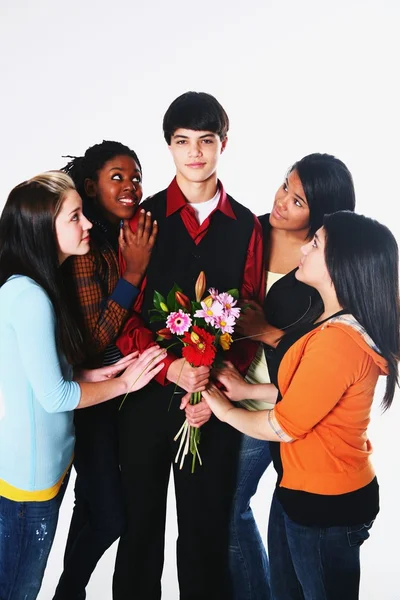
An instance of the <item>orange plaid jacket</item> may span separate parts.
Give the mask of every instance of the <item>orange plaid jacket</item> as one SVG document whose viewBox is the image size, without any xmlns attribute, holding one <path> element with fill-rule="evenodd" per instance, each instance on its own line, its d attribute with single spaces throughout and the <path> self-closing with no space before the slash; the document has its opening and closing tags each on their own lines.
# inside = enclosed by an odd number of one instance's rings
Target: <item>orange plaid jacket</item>
<svg viewBox="0 0 400 600">
<path fill-rule="evenodd" d="M 91 248 L 87 255 L 70 257 L 63 265 L 63 275 L 75 318 L 82 331 L 84 339 L 85 365 L 92 367 L 100 366 L 106 348 L 116 340 L 129 315 L 130 310 L 139 290 L 122 278 L 116 252 L 107 238 L 104 228 L 97 221 L 93 221 L 93 227 L 91 234 Z"/>
</svg>

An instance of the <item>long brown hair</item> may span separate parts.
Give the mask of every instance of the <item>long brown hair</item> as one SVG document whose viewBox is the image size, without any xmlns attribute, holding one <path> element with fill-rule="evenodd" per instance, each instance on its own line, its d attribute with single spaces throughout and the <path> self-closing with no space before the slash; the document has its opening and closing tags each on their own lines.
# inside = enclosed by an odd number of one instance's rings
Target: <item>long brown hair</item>
<svg viewBox="0 0 400 600">
<path fill-rule="evenodd" d="M 9 195 L 0 219 L 0 287 L 13 275 L 25 275 L 33 280 L 45 290 L 53 305 L 56 317 L 56 327 L 58 346 L 72 364 L 78 364 L 83 357 L 82 352 L 82 336 L 72 316 L 65 299 L 66 295 L 63 288 L 63 282 L 59 267 L 57 239 L 55 228 L 55 221 L 68 191 L 76 189 L 70 176 L 58 171 L 51 171 L 39 175 L 16 186 Z"/>
</svg>

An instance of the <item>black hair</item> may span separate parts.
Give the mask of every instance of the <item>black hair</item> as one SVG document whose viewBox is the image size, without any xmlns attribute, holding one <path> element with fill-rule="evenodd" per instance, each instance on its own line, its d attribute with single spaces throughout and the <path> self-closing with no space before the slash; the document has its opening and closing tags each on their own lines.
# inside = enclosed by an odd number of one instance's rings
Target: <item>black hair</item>
<svg viewBox="0 0 400 600">
<path fill-rule="evenodd" d="M 198 131 L 209 131 L 218 135 L 221 141 L 224 140 L 229 129 L 229 119 L 224 109 L 214 96 L 203 92 L 199 92 L 189 91 L 176 98 L 169 107 L 164 116 L 163 121 L 163 127 L 164 137 L 168 145 L 170 145 L 172 136 L 178 128 L 183 128 Z"/>
<path fill-rule="evenodd" d="M 314 153 L 304 157 L 292 165 L 288 172 L 296 171 L 301 181 L 309 208 L 310 213 L 309 228 L 307 239 L 311 239 L 315 232 L 322 226 L 324 215 L 343 210 L 355 211 L 355 191 L 352 176 L 346 165 L 340 160 L 329 154 Z"/>
<path fill-rule="evenodd" d="M 324 227 L 326 234 L 325 259 L 340 305 L 354 316 L 364 328 L 388 363 L 389 372 L 382 404 L 384 411 L 391 406 L 398 378 L 398 363 L 400 355 L 399 288 L 399 268 L 398 248 L 395 238 L 387 227 L 372 219 L 346 211 L 342 211 L 324 217 Z"/>
<path fill-rule="evenodd" d="M 13 275 L 25 275 L 41 286 L 48 295 L 53 305 L 56 318 L 56 331 L 58 346 L 71 364 L 78 364 L 83 357 L 82 350 L 82 335 L 67 305 L 62 276 L 59 267 L 59 262 L 55 220 L 60 210 L 66 193 L 76 188 L 71 179 L 62 172 L 50 172 L 38 176 L 15 187 L 9 195 L 0 219 L 0 287 Z"/>
<path fill-rule="evenodd" d="M 90 179 L 97 182 L 99 172 L 105 163 L 117 156 L 130 156 L 137 164 L 142 173 L 142 168 L 140 162 L 136 153 L 128 147 L 119 142 L 103 140 L 103 142 L 92 146 L 88 148 L 82 157 L 65 156 L 63 157 L 73 159 L 61 169 L 72 178 L 79 194 L 84 201 L 88 199 L 85 188 L 85 180 Z"/>
</svg>

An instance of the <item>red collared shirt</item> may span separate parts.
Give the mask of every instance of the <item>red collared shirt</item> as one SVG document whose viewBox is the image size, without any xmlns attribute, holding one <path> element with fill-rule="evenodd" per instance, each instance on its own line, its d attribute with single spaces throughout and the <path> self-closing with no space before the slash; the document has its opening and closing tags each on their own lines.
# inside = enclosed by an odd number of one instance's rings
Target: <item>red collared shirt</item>
<svg viewBox="0 0 400 600">
<path fill-rule="evenodd" d="M 219 180 L 218 184 L 220 195 L 219 201 L 217 206 L 204 221 L 200 226 L 197 218 L 196 213 L 191 204 L 187 202 L 182 192 L 177 183 L 176 178 L 174 178 L 167 190 L 167 205 L 166 216 L 168 217 L 179 210 L 183 222 L 189 234 L 192 238 L 196 245 L 198 245 L 207 232 L 212 215 L 217 209 L 229 217 L 236 220 L 236 218 L 221 182 Z"/>
<path fill-rule="evenodd" d="M 236 218 L 226 193 L 219 180 L 220 198 L 217 206 L 200 226 L 194 208 L 188 203 L 174 178 L 167 190 L 166 213 L 167 218 L 179 210 L 183 222 L 189 234 L 195 243 L 199 244 L 207 232 L 214 213 L 219 210 L 232 219 Z M 262 304 L 264 299 L 265 289 L 264 257 L 262 227 L 254 214 L 254 227 L 249 243 L 240 294 L 241 298 L 252 299 Z M 137 349 L 142 352 L 149 344 L 150 339 L 149 331 L 144 325 L 140 317 L 134 313 L 127 323 L 120 337 L 117 341 L 117 345 L 124 355 Z M 258 344 L 250 340 L 245 340 L 233 346 L 227 356 L 242 373 L 246 372 L 257 351 Z M 163 361 L 165 366 L 156 377 L 157 381 L 163 384 L 167 383 L 166 374 L 170 365 L 177 357 L 170 353 L 167 358 Z M 142 306 L 146 279 L 143 279 L 141 291 L 134 305 L 134 311 L 139 313 Z M 136 227 L 137 215 L 130 222 L 132 229 Z"/>
<path fill-rule="evenodd" d="M 220 193 L 220 198 L 217 206 L 213 212 L 209 215 L 201 225 L 199 225 L 196 214 L 191 204 L 187 202 L 182 192 L 177 183 L 176 178 L 174 178 L 167 190 L 167 204 L 166 215 L 167 217 L 179 210 L 183 222 L 189 234 L 197 246 L 207 233 L 213 214 L 218 210 L 234 220 L 236 218 L 226 193 L 221 182 L 218 182 Z M 264 299 L 265 291 L 265 287 L 263 262 L 263 239 L 261 226 L 256 216 L 254 216 L 254 227 L 248 248 L 247 258 L 243 275 L 243 281 L 240 293 L 241 297 L 255 300 L 262 304 Z"/>
</svg>

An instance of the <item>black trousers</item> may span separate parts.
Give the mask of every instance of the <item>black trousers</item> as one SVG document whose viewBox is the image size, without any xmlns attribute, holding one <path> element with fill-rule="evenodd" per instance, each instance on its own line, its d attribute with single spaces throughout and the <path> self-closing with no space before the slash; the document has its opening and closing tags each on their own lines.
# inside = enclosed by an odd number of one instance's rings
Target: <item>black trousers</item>
<svg viewBox="0 0 400 600">
<path fill-rule="evenodd" d="M 127 528 L 119 543 L 113 586 L 113 600 L 159 600 L 161 596 L 161 578 L 163 566 L 167 491 L 171 467 L 178 449 L 178 442 L 172 441 L 186 417 L 179 408 L 180 398 L 175 396 L 168 411 L 174 386 L 170 385 L 164 388 L 152 382 L 144 390 L 132 395 L 119 415 L 120 448 L 120 461 L 127 522 Z M 179 465 L 173 465 L 178 522 L 177 565 L 181 600 L 231 600 L 228 563 L 229 525 L 232 501 L 235 489 L 238 452 L 240 437 L 237 431 L 213 417 L 202 428 L 200 450 L 203 466 L 196 465 L 195 474 L 191 474 L 191 454 L 187 456 L 183 469 L 179 471 Z"/>
<path fill-rule="evenodd" d="M 118 457 L 117 412 L 122 398 L 118 398 L 103 404 L 75 411 L 75 422 L 76 440 L 74 466 L 77 472 L 75 487 L 75 503 L 64 558 L 64 568 L 53 600 L 83 600 L 86 596 L 85 589 L 98 561 L 107 549 L 118 539 L 125 529 L 125 522 Z"/>
</svg>

